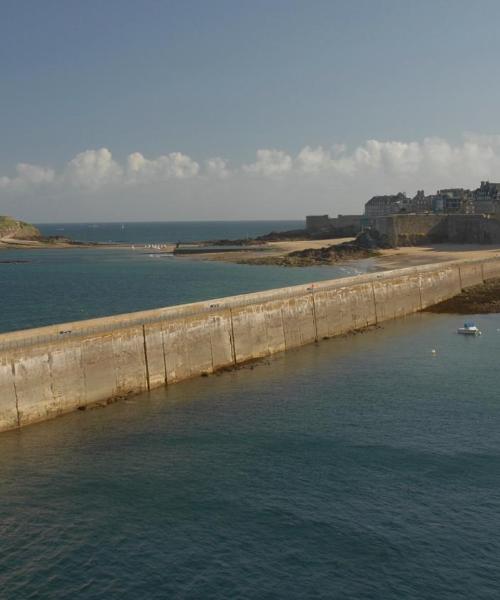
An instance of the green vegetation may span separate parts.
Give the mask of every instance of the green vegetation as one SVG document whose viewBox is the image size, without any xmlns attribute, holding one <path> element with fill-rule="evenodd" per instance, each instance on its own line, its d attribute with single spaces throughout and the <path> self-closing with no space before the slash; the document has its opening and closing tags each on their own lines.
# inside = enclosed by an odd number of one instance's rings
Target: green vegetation
<svg viewBox="0 0 500 600">
<path fill-rule="evenodd" d="M 13 217 L 4 216 L 0 216 L 0 240 L 3 238 L 12 239 L 35 240 L 42 238 L 40 231 L 34 226 L 28 223 L 11 218 Z"/>
</svg>

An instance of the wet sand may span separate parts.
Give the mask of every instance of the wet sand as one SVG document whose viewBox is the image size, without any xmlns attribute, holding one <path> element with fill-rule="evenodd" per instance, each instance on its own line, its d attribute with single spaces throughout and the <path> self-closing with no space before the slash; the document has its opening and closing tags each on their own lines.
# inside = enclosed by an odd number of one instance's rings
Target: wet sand
<svg viewBox="0 0 500 600">
<path fill-rule="evenodd" d="M 273 264 L 272 259 L 278 259 L 286 255 L 291 252 L 312 248 L 321 248 L 327 246 L 337 245 L 347 241 L 351 241 L 355 238 L 336 238 L 334 239 L 290 241 L 266 242 L 253 249 L 246 251 L 231 252 L 231 251 L 214 253 L 194 254 L 187 255 L 184 257 L 193 260 L 218 261 L 242 264 L 252 264 L 256 260 L 264 258 L 269 259 L 269 264 Z"/>
<path fill-rule="evenodd" d="M 440 244 L 412 247 L 405 247 L 394 249 L 380 250 L 379 255 L 375 260 L 377 266 L 385 270 L 392 269 L 464 259 L 480 259 L 500 255 L 500 244 L 491 245 L 471 244 L 446 244 Z"/>
</svg>

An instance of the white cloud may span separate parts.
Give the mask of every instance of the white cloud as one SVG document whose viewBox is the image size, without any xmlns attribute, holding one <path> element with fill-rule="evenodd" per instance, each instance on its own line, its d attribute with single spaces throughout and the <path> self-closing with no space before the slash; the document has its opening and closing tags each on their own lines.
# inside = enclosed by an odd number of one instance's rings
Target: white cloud
<svg viewBox="0 0 500 600">
<path fill-rule="evenodd" d="M 282 151 L 273 149 L 259 149 L 256 153 L 256 162 L 252 164 L 243 166 L 244 170 L 249 173 L 253 173 L 264 176 L 269 176 L 282 175 L 292 170 L 293 161 L 290 155 Z"/>
<path fill-rule="evenodd" d="M 481 180 L 500 181 L 500 135 L 481 136 L 468 134 L 457 144 L 438 138 L 426 138 L 420 141 L 368 140 L 351 149 L 338 144 L 328 147 L 307 145 L 294 155 L 281 149 L 258 149 L 255 162 L 232 167 L 226 159 L 215 157 L 204 160 L 203 166 L 186 154 L 177 151 L 147 159 L 141 152 L 130 153 L 122 164 L 105 148 L 87 150 L 78 154 L 57 171 L 52 168 L 24 163 L 18 164 L 13 175 L 0 175 L 0 214 L 5 211 L 30 219 L 33 207 L 39 207 L 43 220 L 66 217 L 91 218 L 143 218 L 149 209 L 149 219 L 161 214 L 165 218 L 254 218 L 302 216 L 310 212 L 358 212 L 371 195 L 403 191 L 410 194 L 421 188 L 429 193 L 443 187 L 476 187 Z M 137 202 L 137 185 L 141 190 L 141 203 Z"/>
<path fill-rule="evenodd" d="M 119 164 L 115 162 L 110 151 L 106 148 L 102 148 L 97 150 L 88 150 L 78 154 L 68 163 L 63 174 L 64 179 L 72 185 L 83 188 L 94 189 L 113 183 L 119 183 L 123 173 L 123 171 Z"/>
<path fill-rule="evenodd" d="M 149 183 L 165 181 L 172 178 L 183 179 L 194 177 L 199 173 L 199 165 L 188 156 L 179 152 L 173 152 L 167 155 L 163 155 L 151 160 L 145 158 L 140 152 L 136 152 L 129 155 L 127 159 L 127 183 L 133 183 L 144 182 Z"/>
<path fill-rule="evenodd" d="M 305 173 L 315 173 L 333 167 L 334 163 L 330 152 L 325 150 L 320 146 L 314 149 L 309 146 L 305 146 L 299 153 L 295 162 L 298 169 Z"/>
<path fill-rule="evenodd" d="M 17 175 L 12 178 L 5 176 L 0 177 L 0 189 L 10 189 L 14 191 L 22 191 L 34 186 L 53 183 L 55 177 L 55 173 L 53 169 L 43 167 L 26 163 L 19 163 L 16 167 Z"/>
<path fill-rule="evenodd" d="M 219 157 L 215 157 L 205 161 L 205 166 L 206 172 L 209 176 L 213 176 L 220 179 L 225 179 L 230 176 L 231 172 L 228 166 L 228 161 Z"/>
<path fill-rule="evenodd" d="M 25 163 L 19 163 L 17 167 L 18 178 L 27 183 L 34 184 L 51 183 L 54 179 L 55 174 L 53 169 L 38 166 Z"/>
</svg>

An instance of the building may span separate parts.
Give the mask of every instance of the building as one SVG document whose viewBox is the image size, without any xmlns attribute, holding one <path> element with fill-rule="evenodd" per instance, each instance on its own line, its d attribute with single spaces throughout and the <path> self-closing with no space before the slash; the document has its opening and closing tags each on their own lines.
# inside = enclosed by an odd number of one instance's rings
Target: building
<svg viewBox="0 0 500 600">
<path fill-rule="evenodd" d="M 487 181 L 482 181 L 480 187 L 473 191 L 474 209 L 474 214 L 491 214 L 500 212 L 500 183 L 491 183 Z"/>
<path fill-rule="evenodd" d="M 432 212 L 433 208 L 433 196 L 426 196 L 423 190 L 419 190 L 416 195 L 412 198 L 409 206 L 410 210 L 407 212 L 416 213 L 425 213 Z"/>
<path fill-rule="evenodd" d="M 329 231 L 331 227 L 330 223 L 330 219 L 328 214 L 324 215 L 312 215 L 306 216 L 306 230 L 311 234 L 315 235 L 324 233 Z"/>
<path fill-rule="evenodd" d="M 339 215 L 335 218 L 330 218 L 329 215 L 312 215 L 306 216 L 306 229 L 309 234 L 319 237 L 330 236 L 345 236 L 347 237 L 356 235 L 361 229 L 361 215 Z"/>
<path fill-rule="evenodd" d="M 483 180 L 478 188 L 473 191 L 463 188 L 448 188 L 442 189 L 431 195 L 426 195 L 424 190 L 419 190 L 413 198 L 407 197 L 405 193 L 400 192 L 396 194 L 375 196 L 366 202 L 364 215 L 339 215 L 335 218 L 331 218 L 327 215 L 314 215 L 306 217 L 306 229 L 311 235 L 318 237 L 355 235 L 365 227 L 373 227 L 373 219 L 394 215 L 416 216 L 421 215 L 491 215 L 500 220 L 500 183 L 493 183 Z"/>
<path fill-rule="evenodd" d="M 438 190 L 437 197 L 434 202 L 435 212 L 443 212 L 448 214 L 452 213 L 467 214 L 473 214 L 474 210 L 473 195 L 471 191 L 463 188 L 450 188 L 446 189 Z"/>
<path fill-rule="evenodd" d="M 405 193 L 399 193 L 394 195 L 374 196 L 365 204 L 365 216 L 367 217 L 374 218 L 391 214 L 395 214 L 401 212 L 401 209 L 407 207 L 410 200 L 406 197 Z M 405 212 L 409 212 L 406 209 Z"/>
</svg>

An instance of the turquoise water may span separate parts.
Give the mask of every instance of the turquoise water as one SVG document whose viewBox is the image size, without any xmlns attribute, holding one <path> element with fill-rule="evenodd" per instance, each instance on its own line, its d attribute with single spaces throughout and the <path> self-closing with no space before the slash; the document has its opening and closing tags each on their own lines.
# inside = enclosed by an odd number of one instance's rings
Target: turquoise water
<svg viewBox="0 0 500 600">
<path fill-rule="evenodd" d="M 491 599 L 499 598 L 500 518 L 500 402 L 498 394 L 499 314 L 475 318 L 484 335 L 470 340 L 454 333 L 462 318 L 443 315 L 417 315 L 362 334 L 322 342 L 234 372 L 193 380 L 91 411 L 80 412 L 0 436 L 0 594 L 1 598 L 80 599 L 272 599 L 333 598 L 358 600 Z"/>
<path fill-rule="evenodd" d="M 500 521 L 500 401 L 498 395 L 498 360 L 500 344 L 500 314 L 475 317 L 484 335 L 470 340 L 454 333 L 464 317 L 422 314 L 396 321 L 365 333 L 322 342 L 230 373 L 189 381 L 98 409 L 79 412 L 0 436 L 0 598 L 109 600 L 162 599 L 272 599 L 333 598 L 359 600 L 495 599 L 499 597 Z M 27 262 L 0 264 L 0 331 L 155 307 L 342 276 L 370 269 L 370 260 L 346 267 L 291 269 L 234 265 L 152 257 L 142 250 L 75 250 L 1 251 L 0 260 L 22 260 Z M 112 225 L 75 227 L 104 241 L 158 242 L 216 237 L 243 237 L 241 224 L 210 224 L 216 235 L 207 235 L 207 224 L 178 228 L 165 237 L 171 224 Z"/>
<path fill-rule="evenodd" d="M 237 222 L 55 224 L 39 225 L 45 235 L 66 235 L 76 240 L 105 242 L 109 241 L 139 244 L 135 250 L 119 248 L 109 249 L 87 248 L 29 250 L 25 249 L 0 250 L 0 333 L 9 331 L 160 307 L 346 276 L 366 271 L 372 266 L 370 260 L 337 267 L 282 268 L 271 266 L 252 266 L 180 259 L 159 254 L 152 254 L 142 245 L 152 243 L 229 238 L 233 239 L 263 234 L 275 230 L 287 230 L 305 226 L 302 221 L 245 221 Z"/>
<path fill-rule="evenodd" d="M 371 261 L 362 261 L 354 265 L 337 267 L 284 268 L 270 266 L 255 266 L 196 261 L 151 254 L 142 250 L 108 249 L 73 249 L 5 250 L 0 252 L 0 261 L 28 261 L 20 263 L 0 263 L 0 332 L 154 308 L 248 292 L 335 278 L 361 272 L 369 268 Z"/>
</svg>

